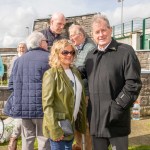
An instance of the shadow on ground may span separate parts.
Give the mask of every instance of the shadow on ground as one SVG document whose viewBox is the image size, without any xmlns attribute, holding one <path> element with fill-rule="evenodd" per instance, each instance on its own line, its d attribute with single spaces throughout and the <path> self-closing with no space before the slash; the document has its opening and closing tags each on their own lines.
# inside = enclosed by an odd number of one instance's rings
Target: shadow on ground
<svg viewBox="0 0 150 150">
<path fill-rule="evenodd" d="M 129 145 L 150 145 L 150 118 L 143 118 L 140 120 L 131 120 L 131 134 L 129 136 Z"/>
<path fill-rule="evenodd" d="M 129 140 L 129 145 L 150 145 L 150 134 L 145 134 L 147 135 L 143 135 L 134 137 L 130 137 Z"/>
</svg>

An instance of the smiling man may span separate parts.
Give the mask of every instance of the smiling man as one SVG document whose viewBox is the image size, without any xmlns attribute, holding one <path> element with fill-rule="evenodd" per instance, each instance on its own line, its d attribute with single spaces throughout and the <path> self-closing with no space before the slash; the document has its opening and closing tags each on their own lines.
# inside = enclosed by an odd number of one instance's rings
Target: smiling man
<svg viewBox="0 0 150 150">
<path fill-rule="evenodd" d="M 141 88 L 140 71 L 141 69 L 139 61 L 132 47 L 126 44 L 119 43 L 111 37 L 112 33 L 112 29 L 109 23 L 109 20 L 104 16 L 99 14 L 93 17 L 92 28 L 93 37 L 98 47 L 94 50 L 89 52 L 86 58 L 85 62 L 89 88 L 89 92 L 90 98 L 92 105 L 92 110 L 90 126 L 90 132 L 92 136 L 93 150 L 97 150 L 100 148 L 103 150 L 108 150 L 109 145 L 111 145 L 113 150 L 128 150 L 128 136 L 131 132 L 130 113 L 130 108 L 137 98 L 139 94 Z"/>
<path fill-rule="evenodd" d="M 58 40 L 63 38 L 61 34 L 63 30 L 66 23 L 66 20 L 64 14 L 63 14 L 59 12 L 55 13 L 51 16 L 50 21 L 50 26 L 47 28 L 41 31 L 44 35 L 48 41 L 48 44 L 49 50 L 50 48 L 53 44 L 54 41 L 57 40 Z"/>
<path fill-rule="evenodd" d="M 69 35 L 70 39 L 75 46 L 76 46 L 77 50 L 77 57 L 75 63 L 76 66 L 80 72 L 81 72 L 83 65 L 84 67 L 85 59 L 89 51 L 93 50 L 96 46 L 92 40 L 86 36 L 86 34 L 82 26 L 73 24 L 69 27 Z M 82 79 L 83 77 L 84 86 L 86 90 L 86 102 L 88 103 L 87 106 L 87 114 L 88 120 L 90 120 L 90 116 L 89 115 L 91 111 L 91 106 L 89 102 L 88 88 L 87 81 L 83 76 Z M 92 149 L 91 138 L 89 134 L 89 128 L 87 128 L 85 139 L 85 146 L 86 150 L 90 150 Z M 76 144 L 73 148 L 78 146 L 82 147 L 81 133 L 80 135 L 77 131 L 75 135 Z"/>
</svg>

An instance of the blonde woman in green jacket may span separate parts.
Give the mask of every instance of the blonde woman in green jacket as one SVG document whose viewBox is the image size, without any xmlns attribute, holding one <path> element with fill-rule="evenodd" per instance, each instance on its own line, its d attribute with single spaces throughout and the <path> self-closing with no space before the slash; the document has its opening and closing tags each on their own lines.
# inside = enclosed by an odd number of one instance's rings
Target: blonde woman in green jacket
<svg viewBox="0 0 150 150">
<path fill-rule="evenodd" d="M 42 99 L 44 116 L 43 121 L 43 134 L 50 139 L 51 150 L 72 150 L 72 145 L 74 137 L 74 132 L 75 129 L 84 134 L 86 130 L 86 112 L 85 95 L 82 80 L 78 71 L 73 65 L 74 60 L 76 56 L 75 47 L 67 39 L 63 39 L 54 43 L 51 49 L 51 54 L 49 58 L 49 64 L 52 68 L 46 71 L 43 77 L 42 92 Z M 71 123 L 72 131 L 73 129 L 73 134 L 66 136 L 64 131 L 60 126 L 59 122 L 67 119 Z"/>
</svg>

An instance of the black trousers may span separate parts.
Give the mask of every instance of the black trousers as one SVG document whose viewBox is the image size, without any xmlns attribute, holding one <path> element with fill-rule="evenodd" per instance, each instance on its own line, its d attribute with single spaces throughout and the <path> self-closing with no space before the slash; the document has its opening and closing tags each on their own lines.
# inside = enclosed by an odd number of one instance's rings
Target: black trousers
<svg viewBox="0 0 150 150">
<path fill-rule="evenodd" d="M 128 136 L 119 137 L 109 138 L 101 138 L 93 136 L 92 135 L 93 150 L 108 150 L 108 147 L 111 146 L 112 150 L 128 150 Z"/>
</svg>

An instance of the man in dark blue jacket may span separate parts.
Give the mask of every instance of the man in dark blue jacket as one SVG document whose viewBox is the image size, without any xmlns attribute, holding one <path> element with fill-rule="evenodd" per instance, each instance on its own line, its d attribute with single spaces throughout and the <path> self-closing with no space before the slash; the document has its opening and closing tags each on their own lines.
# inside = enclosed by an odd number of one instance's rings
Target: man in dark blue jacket
<svg viewBox="0 0 150 150">
<path fill-rule="evenodd" d="M 50 19 L 50 26 L 47 28 L 41 31 L 44 35 L 45 37 L 48 41 L 48 47 L 50 51 L 51 45 L 52 47 L 54 41 L 64 38 L 62 35 L 63 30 L 66 23 L 66 20 L 64 14 L 60 13 L 61 12 L 57 12 L 53 14 Z"/>
<path fill-rule="evenodd" d="M 108 150 L 109 145 L 111 145 L 113 150 L 128 150 L 128 136 L 131 132 L 130 113 L 130 108 L 135 101 L 138 97 L 141 88 L 141 84 L 140 73 L 141 69 L 139 61 L 132 47 L 126 44 L 120 43 L 111 38 L 112 32 L 112 27 L 111 29 L 108 19 L 104 16 L 99 14 L 93 17 L 92 28 L 93 37 L 97 45 L 96 49 L 89 52 L 86 58 L 85 65 L 88 79 L 89 91 L 90 98 L 92 105 L 92 110 L 90 128 L 90 132 L 92 136 L 93 148 L 96 150 L 100 149 L 104 150 Z"/>
<path fill-rule="evenodd" d="M 16 118 L 22 118 L 22 150 L 34 150 L 34 142 L 36 137 L 37 137 L 38 143 L 38 149 L 41 150 L 45 150 L 50 149 L 49 146 L 48 139 L 43 136 L 42 129 L 43 114 L 42 105 L 42 78 L 44 73 L 48 68 L 49 70 L 48 59 L 49 53 L 48 51 L 47 40 L 43 34 L 35 31 L 30 35 L 29 36 L 27 40 L 27 44 L 28 52 L 21 57 L 20 57 L 15 61 L 11 76 L 10 77 L 9 85 L 9 89 L 13 91 L 12 96 L 8 101 L 8 105 L 7 102 L 4 110 L 4 114 L 5 113 L 10 116 Z"/>
</svg>

